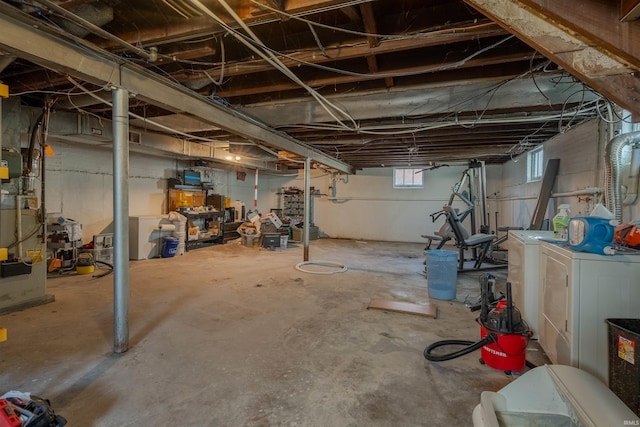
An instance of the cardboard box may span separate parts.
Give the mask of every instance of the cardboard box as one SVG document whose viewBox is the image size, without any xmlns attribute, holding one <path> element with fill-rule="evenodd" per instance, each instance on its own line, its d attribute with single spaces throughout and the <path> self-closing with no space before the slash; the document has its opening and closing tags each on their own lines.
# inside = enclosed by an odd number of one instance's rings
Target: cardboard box
<svg viewBox="0 0 640 427">
<path fill-rule="evenodd" d="M 251 248 L 257 245 L 259 240 L 258 240 L 260 236 L 258 235 L 241 235 L 241 241 L 243 246 Z"/>
<path fill-rule="evenodd" d="M 300 228 L 293 227 L 292 232 L 292 240 L 297 241 L 302 241 L 304 238 L 304 229 Z M 315 240 L 319 238 L 319 228 L 316 226 L 310 226 L 309 229 L 309 240 Z"/>
<path fill-rule="evenodd" d="M 276 229 L 281 228 L 283 223 L 282 222 L 277 216 L 275 213 L 271 212 L 270 213 L 263 215 L 261 219 L 263 222 L 268 221 L 269 221 L 274 225 Z"/>
<path fill-rule="evenodd" d="M 199 239 L 199 227 L 195 226 L 196 227 L 189 227 L 188 230 L 188 241 L 194 241 Z"/>
</svg>

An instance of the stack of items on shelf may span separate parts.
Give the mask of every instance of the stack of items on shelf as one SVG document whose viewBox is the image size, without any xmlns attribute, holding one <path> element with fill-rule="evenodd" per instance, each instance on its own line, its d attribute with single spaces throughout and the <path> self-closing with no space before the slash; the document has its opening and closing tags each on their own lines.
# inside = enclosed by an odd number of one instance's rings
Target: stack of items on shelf
<svg viewBox="0 0 640 427">
<path fill-rule="evenodd" d="M 73 269 L 78 255 L 78 250 L 82 245 L 82 224 L 70 219 L 59 217 L 56 222 L 48 225 L 47 246 L 51 252 L 51 256 L 48 268 L 49 272 L 58 270 Z"/>
</svg>

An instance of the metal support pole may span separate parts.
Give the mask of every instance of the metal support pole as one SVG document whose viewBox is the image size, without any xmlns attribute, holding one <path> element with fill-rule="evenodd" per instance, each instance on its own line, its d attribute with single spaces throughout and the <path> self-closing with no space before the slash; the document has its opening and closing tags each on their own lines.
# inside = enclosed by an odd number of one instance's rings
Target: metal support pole
<svg viewBox="0 0 640 427">
<path fill-rule="evenodd" d="M 308 156 L 305 160 L 304 175 L 304 221 L 303 234 L 304 256 L 303 261 L 309 261 L 309 241 L 311 209 L 310 203 L 311 199 L 310 190 L 310 168 L 311 160 Z"/>
<path fill-rule="evenodd" d="M 112 113 L 113 123 L 113 149 L 114 153 L 113 164 L 113 205 L 114 227 L 114 345 L 113 352 L 122 353 L 128 351 L 129 337 L 128 314 L 129 310 L 129 228 L 128 222 L 129 206 L 128 178 L 129 174 L 129 145 L 128 90 L 118 88 L 113 90 L 113 109 Z"/>
<path fill-rule="evenodd" d="M 480 204 L 482 216 L 480 227 L 480 232 L 484 232 L 489 233 L 489 217 L 487 211 L 487 203 L 486 168 L 485 161 L 480 161 L 480 171 L 479 175 L 480 183 Z M 497 232 L 497 223 L 496 225 L 496 234 Z"/>
</svg>

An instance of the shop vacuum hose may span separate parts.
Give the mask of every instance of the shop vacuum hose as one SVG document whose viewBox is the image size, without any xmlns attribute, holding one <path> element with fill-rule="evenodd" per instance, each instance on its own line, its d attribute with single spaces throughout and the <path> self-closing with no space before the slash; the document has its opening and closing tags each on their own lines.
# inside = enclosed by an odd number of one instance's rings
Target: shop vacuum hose
<svg viewBox="0 0 640 427">
<path fill-rule="evenodd" d="M 496 342 L 497 338 L 491 332 L 478 342 L 476 342 L 465 340 L 444 340 L 435 342 L 426 347 L 423 353 L 425 358 L 430 361 L 439 362 L 451 360 L 470 353 L 481 348 L 482 346 Z M 455 352 L 441 355 L 433 355 L 432 352 L 437 348 L 444 346 L 449 346 L 451 345 L 462 345 L 467 347 Z M 536 367 L 536 365 L 526 359 L 525 364 L 527 368 L 532 369 Z"/>
<path fill-rule="evenodd" d="M 482 339 L 476 342 L 464 340 L 444 340 L 435 342 L 426 347 L 423 353 L 425 358 L 430 361 L 438 362 L 451 360 L 470 353 L 481 348 L 483 346 L 495 342 L 495 338 L 493 334 L 488 334 Z M 452 346 L 450 345 L 462 346 L 466 346 L 466 347 L 455 352 L 442 355 L 433 355 L 432 353 L 436 348 L 444 346 Z"/>
</svg>

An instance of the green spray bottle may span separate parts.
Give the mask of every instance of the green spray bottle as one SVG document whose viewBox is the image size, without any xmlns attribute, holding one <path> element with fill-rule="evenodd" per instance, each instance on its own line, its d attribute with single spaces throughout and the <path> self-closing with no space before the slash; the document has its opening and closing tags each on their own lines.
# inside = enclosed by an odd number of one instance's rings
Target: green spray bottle
<svg viewBox="0 0 640 427">
<path fill-rule="evenodd" d="M 568 238 L 568 228 L 569 222 L 570 206 L 567 204 L 562 204 L 558 206 L 558 213 L 554 216 L 552 221 L 554 234 L 554 237 L 558 239 L 567 240 Z"/>
</svg>

